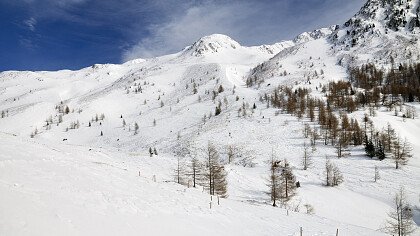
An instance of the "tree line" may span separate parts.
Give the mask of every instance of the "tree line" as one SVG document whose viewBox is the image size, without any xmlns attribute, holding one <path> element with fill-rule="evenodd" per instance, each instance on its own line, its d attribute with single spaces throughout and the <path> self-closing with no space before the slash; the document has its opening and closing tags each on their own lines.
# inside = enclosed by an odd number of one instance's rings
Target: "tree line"
<svg viewBox="0 0 420 236">
<path fill-rule="evenodd" d="M 397 69 L 394 63 L 389 71 L 387 71 L 383 68 L 378 68 L 373 64 L 367 64 L 357 67 L 349 69 L 349 80 L 356 87 L 364 89 L 366 94 L 374 92 L 382 94 L 382 105 L 392 105 L 398 102 L 411 102 L 420 101 L 420 63 L 414 63 L 410 64 L 400 64 Z"/>
</svg>

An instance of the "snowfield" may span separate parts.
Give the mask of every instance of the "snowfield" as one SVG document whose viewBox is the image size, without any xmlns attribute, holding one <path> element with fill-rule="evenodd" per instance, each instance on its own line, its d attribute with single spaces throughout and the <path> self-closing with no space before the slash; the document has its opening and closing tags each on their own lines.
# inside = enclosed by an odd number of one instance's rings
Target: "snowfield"
<svg viewBox="0 0 420 236">
<path fill-rule="evenodd" d="M 1 147 L 2 153 L 1 160 L 0 205 L 1 209 L 0 228 L 3 235 L 166 235 L 196 235 L 198 231 L 203 235 L 274 235 L 280 233 L 284 235 L 299 235 L 299 227 L 303 227 L 305 233 L 309 235 L 332 235 L 337 228 L 345 235 L 383 235 L 372 230 L 317 216 L 308 216 L 302 213 L 288 212 L 284 209 L 275 208 L 264 204 L 258 205 L 227 199 L 220 199 L 220 205 L 217 205 L 217 199 L 210 200 L 210 196 L 199 188 L 190 188 L 167 181 L 173 160 L 169 157 L 151 158 L 147 156 L 124 154 L 117 151 L 94 149 L 90 151 L 86 148 L 64 145 L 50 146 L 1 133 Z M 208 205 L 212 201 L 212 210 Z M 156 183 L 152 178 L 156 175 Z"/>
<path fill-rule="evenodd" d="M 337 158 L 334 147 L 323 145 L 321 139 L 311 153 L 313 164 L 308 170 L 303 170 L 301 163 L 305 145 L 310 145 L 303 133 L 304 124 L 308 122 L 312 128 L 318 126 L 305 118 L 300 119 L 268 106 L 259 99 L 279 85 L 309 88 L 313 97 L 322 97 L 321 86 L 331 81 L 348 80 L 346 62 L 358 64 L 376 60 L 380 65 L 386 65 L 383 51 L 374 37 L 374 50 L 364 45 L 349 49 L 329 38 L 334 31 L 334 26 L 302 34 L 292 41 L 285 41 L 272 45 L 245 47 L 227 36 L 217 34 L 204 37 L 178 53 L 150 59 L 138 59 L 119 65 L 96 65 L 76 71 L 67 70 L 52 72 L 9 71 L 0 73 L 0 111 L 6 111 L 5 117 L 0 119 L 0 235 L 300 235 L 300 227 L 305 235 L 335 235 L 338 228 L 339 235 L 386 235 L 383 231 L 397 191 L 403 186 L 413 210 L 416 230 L 412 235 L 420 235 L 420 118 L 405 119 L 381 108 L 372 119 L 377 130 L 390 124 L 401 137 L 406 137 L 413 147 L 413 156 L 406 165 L 397 170 L 391 157 L 381 161 L 366 157 L 363 146 L 350 147 L 346 157 Z M 193 155 L 204 161 L 209 141 L 217 148 L 227 172 L 228 198 L 211 197 L 201 185 L 196 188 L 175 183 L 174 173 L 178 158 L 185 167 Z M 281 160 L 287 159 L 301 187 L 286 207 L 271 207 L 268 184 L 270 160 L 272 155 Z M 344 183 L 336 187 L 326 187 L 324 174 L 326 157 L 338 166 L 343 173 Z M 251 87 L 246 86 L 248 76 L 263 78 L 261 84 Z M 234 147 L 238 155 L 234 161 L 228 163 L 228 146 Z M 361 121 L 367 110 L 360 110 L 348 115 Z M 375 166 L 379 169 L 380 179 L 374 182 Z M 306 214 L 307 203 L 314 208 L 313 214 Z M 222 112 L 215 117 L 215 107 L 221 104 Z M 415 110 L 420 114 L 420 103 L 411 103 Z M 158 155 L 149 156 L 149 148 L 157 150 Z M 345 41 L 345 33 L 340 29 L 337 33 Z M 391 39 L 402 33 L 389 33 Z M 419 46 L 415 44 L 406 47 L 410 50 Z"/>
</svg>

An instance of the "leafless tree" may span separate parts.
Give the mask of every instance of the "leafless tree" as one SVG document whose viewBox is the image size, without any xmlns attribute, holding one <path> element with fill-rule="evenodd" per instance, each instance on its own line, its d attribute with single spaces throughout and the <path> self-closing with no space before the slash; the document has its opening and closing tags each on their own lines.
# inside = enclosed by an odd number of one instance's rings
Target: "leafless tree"
<svg viewBox="0 0 420 236">
<path fill-rule="evenodd" d="M 412 148 L 410 144 L 406 138 L 403 142 L 401 138 L 396 138 L 398 139 L 394 140 L 392 147 L 392 157 L 393 157 L 397 170 L 400 166 L 401 165 L 406 165 L 410 157 L 411 158 L 412 157 L 411 150 L 412 152 Z"/>
<path fill-rule="evenodd" d="M 178 155 L 177 158 L 177 164 L 175 170 L 174 168 L 174 173 L 175 181 L 179 184 L 184 184 L 185 182 L 184 178 L 185 174 L 185 163 L 183 163 L 182 157 Z"/>
<path fill-rule="evenodd" d="M 379 170 L 377 166 L 375 166 L 375 171 L 374 180 L 376 183 L 378 179 L 379 180 L 380 179 L 380 175 Z"/>
<path fill-rule="evenodd" d="M 415 228 L 414 227 L 413 218 L 412 220 L 413 215 L 411 206 L 407 203 L 405 190 L 402 186 L 396 194 L 394 198 L 394 208 L 389 214 L 389 220 L 387 220 L 386 231 L 392 235 L 405 236 L 410 234 L 414 232 Z"/>
<path fill-rule="evenodd" d="M 310 148 L 306 145 L 306 141 L 304 144 L 304 152 L 302 158 L 302 160 L 303 170 L 307 170 L 312 164 L 311 155 L 309 149 Z"/>
<path fill-rule="evenodd" d="M 336 186 L 343 182 L 343 177 L 338 167 L 334 164 L 327 158 L 326 160 L 325 169 L 326 185 L 327 186 Z"/>
<path fill-rule="evenodd" d="M 202 162 L 201 164 L 197 157 L 197 156 L 193 154 L 193 156 L 190 161 L 188 175 L 192 178 L 193 184 L 194 189 L 201 178 L 202 174 Z"/>
<path fill-rule="evenodd" d="M 276 207 L 277 206 L 277 202 L 276 201 L 280 199 L 280 190 L 279 192 L 280 184 L 280 161 L 278 161 L 275 157 L 273 152 L 271 156 L 270 169 L 270 174 L 268 180 L 267 186 L 269 187 L 269 191 L 268 193 L 270 196 L 272 202 L 273 202 L 272 206 Z"/>
<path fill-rule="evenodd" d="M 291 197 L 295 195 L 296 185 L 295 183 L 296 181 L 295 177 L 289 164 L 287 160 L 285 158 L 283 165 L 281 169 L 280 178 L 280 187 L 279 189 L 281 200 L 285 202 L 289 200 L 290 200 Z"/>
<path fill-rule="evenodd" d="M 223 166 L 220 161 L 220 156 L 216 149 L 216 148 L 213 144 L 209 143 L 207 149 L 207 162 L 206 164 L 207 172 L 204 176 L 206 177 L 207 183 L 208 188 L 211 195 L 217 195 L 223 197 L 227 197 L 227 183 L 226 176 L 227 174 Z"/>
</svg>

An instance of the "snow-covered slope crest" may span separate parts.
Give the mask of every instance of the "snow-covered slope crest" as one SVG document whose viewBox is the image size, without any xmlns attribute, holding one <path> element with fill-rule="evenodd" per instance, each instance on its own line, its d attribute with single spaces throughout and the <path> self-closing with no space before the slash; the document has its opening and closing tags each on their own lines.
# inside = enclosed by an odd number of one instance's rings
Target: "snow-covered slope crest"
<svg viewBox="0 0 420 236">
<path fill-rule="evenodd" d="M 253 54 L 262 54 L 274 55 L 285 49 L 295 45 L 295 42 L 291 41 L 282 41 L 277 43 L 271 44 L 266 44 L 259 46 L 250 46 L 252 47 L 243 46 L 229 36 L 221 34 L 212 34 L 201 38 L 194 43 L 190 46 L 186 47 L 181 53 L 181 57 L 189 56 L 200 57 L 207 56 L 219 53 L 227 53 L 236 54 L 240 53 Z"/>
<path fill-rule="evenodd" d="M 281 42 L 269 45 L 263 44 L 265 45 L 249 47 L 252 49 L 257 49 L 261 51 L 262 52 L 274 55 L 278 53 L 287 48 L 291 47 L 295 45 L 295 42 L 289 40 L 287 41 L 281 41 Z"/>
<path fill-rule="evenodd" d="M 202 37 L 192 45 L 183 50 L 183 54 L 186 54 L 196 56 L 201 56 L 207 54 L 215 53 L 223 50 L 230 49 L 236 49 L 241 47 L 241 45 L 237 42 L 228 36 L 220 34 L 213 34 L 211 35 Z"/>
<path fill-rule="evenodd" d="M 297 44 L 305 43 L 310 41 L 318 39 L 323 38 L 332 34 L 338 27 L 338 25 L 335 25 L 328 27 L 314 30 L 310 32 L 306 32 L 302 33 L 293 39 L 293 42 Z"/>
</svg>

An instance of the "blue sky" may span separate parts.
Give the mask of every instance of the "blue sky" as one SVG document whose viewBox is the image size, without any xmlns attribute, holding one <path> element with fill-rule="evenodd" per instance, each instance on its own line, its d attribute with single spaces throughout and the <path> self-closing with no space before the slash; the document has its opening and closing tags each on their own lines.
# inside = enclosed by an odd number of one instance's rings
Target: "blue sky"
<svg viewBox="0 0 420 236">
<path fill-rule="evenodd" d="M 212 0 L 0 0 L 0 71 L 9 70 L 44 70 L 77 69 L 97 63 L 119 63 L 138 57 L 147 58 L 176 52 L 191 44 L 200 37 L 214 33 L 227 34 L 243 45 L 256 45 L 272 43 L 291 38 L 302 32 L 335 24 L 341 24 L 358 11 L 366 0 Z"/>
</svg>

